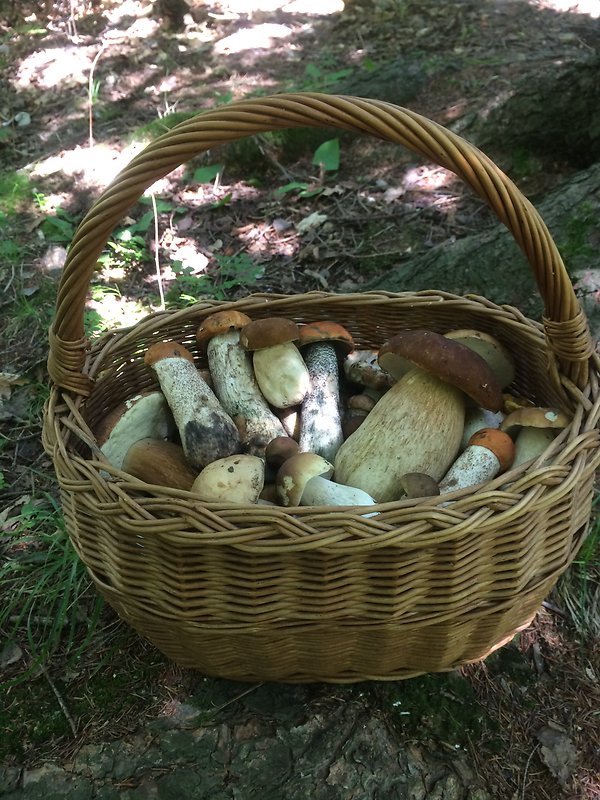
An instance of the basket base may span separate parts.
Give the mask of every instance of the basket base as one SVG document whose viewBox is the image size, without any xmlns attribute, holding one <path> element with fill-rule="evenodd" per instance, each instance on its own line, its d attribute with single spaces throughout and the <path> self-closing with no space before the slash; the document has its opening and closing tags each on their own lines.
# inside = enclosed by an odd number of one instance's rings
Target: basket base
<svg viewBox="0 0 600 800">
<path fill-rule="evenodd" d="M 254 626 L 205 625 L 162 617 L 135 619 L 113 598 L 105 597 L 117 613 L 168 658 L 182 667 L 197 670 L 207 676 L 245 682 L 322 683 L 344 683 L 403 680 L 423 674 L 450 671 L 466 664 L 480 661 L 512 640 L 515 634 L 530 624 L 554 583 L 553 578 L 529 594 L 515 598 L 512 606 L 467 615 L 453 622 L 447 620 L 426 625 L 396 621 L 374 624 L 285 624 Z"/>
</svg>

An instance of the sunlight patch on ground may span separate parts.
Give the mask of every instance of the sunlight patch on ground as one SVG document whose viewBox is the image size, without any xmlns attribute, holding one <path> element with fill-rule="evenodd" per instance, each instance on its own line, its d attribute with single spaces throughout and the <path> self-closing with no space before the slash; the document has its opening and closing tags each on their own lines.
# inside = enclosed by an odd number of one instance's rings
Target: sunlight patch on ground
<svg viewBox="0 0 600 800">
<path fill-rule="evenodd" d="M 32 177 L 45 177 L 60 172 L 69 177 L 81 179 L 86 186 L 106 186 L 128 162 L 139 152 L 143 149 L 144 145 L 140 143 L 133 143 L 121 150 L 102 144 L 95 145 L 91 148 L 80 146 L 70 150 L 63 151 L 57 155 L 50 156 L 37 162 L 30 173 Z"/>
<path fill-rule="evenodd" d="M 140 301 L 121 296 L 118 289 L 104 286 L 93 286 L 91 290 L 91 297 L 86 304 L 87 313 L 94 313 L 93 327 L 90 333 L 98 333 L 115 328 L 128 327 L 136 324 L 153 310 L 143 305 Z"/>
<path fill-rule="evenodd" d="M 223 6 L 229 12 L 244 14 L 259 11 L 266 12 L 280 10 L 286 13 L 300 13 L 320 15 L 328 15 L 341 12 L 344 8 L 343 0 L 248 0 L 231 0 Z"/>
<path fill-rule="evenodd" d="M 292 35 L 293 31 L 290 27 L 283 25 L 271 23 L 265 23 L 246 28 L 244 28 L 222 39 L 215 44 L 214 51 L 218 54 L 235 53 L 247 50 L 264 49 L 270 49 L 276 40 L 287 38 Z"/>
<path fill-rule="evenodd" d="M 438 189 L 447 187 L 455 181 L 456 177 L 454 173 L 439 166 L 426 165 L 411 168 L 406 171 L 402 182 L 405 189 L 428 191 L 434 191 Z"/>
<path fill-rule="evenodd" d="M 25 89 L 30 89 L 34 86 L 45 89 L 54 88 L 64 83 L 85 85 L 88 81 L 89 70 L 98 47 L 85 47 L 69 45 L 61 48 L 51 48 L 38 50 L 22 60 L 16 73 L 16 88 Z"/>
<path fill-rule="evenodd" d="M 529 0 L 529 3 L 540 9 L 549 9 L 558 12 L 568 12 L 576 14 L 587 15 L 593 18 L 600 18 L 600 0 Z"/>
</svg>

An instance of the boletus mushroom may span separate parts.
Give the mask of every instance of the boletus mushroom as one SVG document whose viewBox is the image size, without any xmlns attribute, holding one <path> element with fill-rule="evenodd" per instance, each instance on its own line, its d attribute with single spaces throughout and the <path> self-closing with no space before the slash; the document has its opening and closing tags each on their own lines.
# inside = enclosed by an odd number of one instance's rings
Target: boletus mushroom
<svg viewBox="0 0 600 800">
<path fill-rule="evenodd" d="M 206 349 L 214 390 L 223 407 L 236 423 L 239 431 L 242 451 L 263 458 L 266 445 L 275 437 L 284 436 L 286 432 L 281 422 L 271 410 L 256 380 L 250 357 L 240 342 L 240 330 L 251 322 L 250 317 L 234 309 L 217 312 L 207 317 L 197 329 L 196 338 L 201 349 Z"/>
<path fill-rule="evenodd" d="M 338 357 L 344 358 L 353 348 L 353 340 L 351 335 L 343 326 L 331 321 L 318 321 L 301 326 L 299 346 L 307 366 L 310 377 L 310 387 L 301 406 L 301 413 L 299 442 L 301 451 L 315 453 L 329 460 L 333 460 L 343 440 Z"/>
<path fill-rule="evenodd" d="M 444 494 L 488 481 L 496 475 L 507 470 L 513 463 L 515 452 L 514 444 L 510 436 L 497 428 L 485 428 L 476 432 L 470 439 L 466 448 L 457 458 L 439 484 L 440 494 Z"/>
<path fill-rule="evenodd" d="M 127 453 L 132 445 L 139 440 L 149 437 L 155 439 L 168 439 L 177 432 L 173 416 L 163 393 L 159 391 L 150 391 L 141 393 L 123 402 L 101 420 L 95 430 L 96 439 L 103 454 L 112 466 L 121 469 Z"/>
<path fill-rule="evenodd" d="M 515 373 L 515 365 L 513 357 L 506 347 L 495 337 L 488 333 L 473 329 L 457 329 L 444 334 L 448 338 L 457 341 L 471 349 L 482 357 L 495 374 L 496 378 L 502 389 L 506 388 L 514 381 Z"/>
<path fill-rule="evenodd" d="M 240 445 L 238 429 L 213 392 L 202 378 L 196 368 L 192 354 L 181 344 L 172 341 L 153 344 L 145 353 L 145 363 L 153 369 L 173 414 L 186 458 L 192 467 L 200 470 L 210 462 L 238 452 Z"/>
<path fill-rule="evenodd" d="M 558 432 L 568 426 L 570 422 L 568 415 L 556 408 L 531 406 L 519 408 L 510 413 L 502 422 L 500 428 L 512 437 L 515 442 L 515 454 L 513 463 L 514 467 L 538 457 L 546 449 L 556 436 Z"/>
<path fill-rule="evenodd" d="M 269 403 L 276 408 L 282 409 L 301 404 L 309 388 L 309 374 L 305 363 L 295 343 L 299 336 L 298 325 L 292 320 L 281 317 L 270 317 L 249 322 L 241 331 L 241 343 L 244 349 L 253 353 L 253 364 L 255 376 L 263 394 Z"/>
<path fill-rule="evenodd" d="M 264 462 L 261 458 L 245 454 L 238 454 L 213 461 L 202 470 L 195 480 L 190 491 L 205 502 L 229 502 L 237 504 L 253 504 L 257 502 L 264 485 Z"/>
<path fill-rule="evenodd" d="M 197 471 L 193 470 L 187 461 L 182 447 L 174 442 L 145 438 L 134 443 L 128 450 L 121 469 L 146 483 L 189 491 L 197 475 Z"/>
<path fill-rule="evenodd" d="M 375 504 L 375 500 L 362 490 L 328 480 L 333 472 L 333 465 L 315 453 L 301 452 L 285 461 L 278 471 L 276 478 L 277 493 L 282 506 L 362 506 Z"/>
<path fill-rule="evenodd" d="M 437 333 L 418 329 L 399 332 L 380 349 L 379 363 L 394 376 L 397 370 L 401 377 L 380 399 L 358 429 L 342 444 L 335 459 L 336 481 L 363 489 L 379 502 L 394 501 L 402 496 L 401 477 L 407 473 L 416 472 L 424 473 L 439 481 L 457 455 L 464 425 L 466 394 L 482 407 L 497 411 L 502 405 L 501 390 L 490 368 L 480 356 L 468 348 Z M 405 372 L 408 361 L 413 367 Z"/>
</svg>

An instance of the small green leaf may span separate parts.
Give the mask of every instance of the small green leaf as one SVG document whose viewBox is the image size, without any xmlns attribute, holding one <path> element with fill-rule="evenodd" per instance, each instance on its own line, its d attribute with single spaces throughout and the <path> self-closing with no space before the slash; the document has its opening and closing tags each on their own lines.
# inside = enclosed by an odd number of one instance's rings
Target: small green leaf
<svg viewBox="0 0 600 800">
<path fill-rule="evenodd" d="M 323 143 L 318 147 L 313 156 L 312 163 L 321 167 L 327 171 L 334 171 L 338 170 L 340 161 L 340 156 L 339 139 L 336 138 Z"/>
<path fill-rule="evenodd" d="M 297 189 L 304 190 L 308 188 L 309 184 L 303 182 L 293 181 L 285 185 L 276 189 L 274 193 L 277 196 L 281 196 L 286 194 Z"/>
<path fill-rule="evenodd" d="M 199 183 L 209 183 L 215 179 L 224 169 L 224 164 L 214 164 L 199 168 L 193 173 L 193 181 Z"/>
</svg>

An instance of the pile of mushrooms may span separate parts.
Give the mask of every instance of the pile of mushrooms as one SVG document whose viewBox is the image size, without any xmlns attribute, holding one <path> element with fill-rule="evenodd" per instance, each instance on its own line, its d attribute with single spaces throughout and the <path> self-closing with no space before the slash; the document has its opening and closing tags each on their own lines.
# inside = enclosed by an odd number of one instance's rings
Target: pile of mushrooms
<svg viewBox="0 0 600 800">
<path fill-rule="evenodd" d="M 96 430 L 98 444 L 109 464 L 148 484 L 188 491 L 204 502 L 359 507 L 449 493 L 487 481 L 513 467 L 539 458 L 570 420 L 560 409 L 540 408 L 507 394 L 516 372 L 509 350 L 489 334 L 472 330 L 456 330 L 443 334 L 421 329 L 399 330 L 379 350 L 355 349 L 350 332 L 337 323 L 324 320 L 306 324 L 278 317 L 253 320 L 232 308 L 209 315 L 196 331 L 196 347 L 209 369 L 200 369 L 192 352 L 176 341 L 154 343 L 145 354 L 145 364 L 154 374 L 160 389 L 136 395 L 105 418 Z"/>
</svg>

